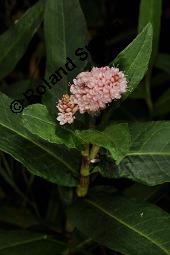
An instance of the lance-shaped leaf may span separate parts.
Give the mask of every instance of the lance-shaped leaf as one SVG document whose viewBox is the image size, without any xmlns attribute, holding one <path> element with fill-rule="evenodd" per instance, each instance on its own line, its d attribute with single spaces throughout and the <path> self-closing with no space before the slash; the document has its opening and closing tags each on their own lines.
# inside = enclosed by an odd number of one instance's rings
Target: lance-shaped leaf
<svg viewBox="0 0 170 255">
<path fill-rule="evenodd" d="M 47 109 L 45 105 L 39 104 L 33 104 L 35 105 L 31 105 L 24 109 L 23 116 L 23 123 L 24 125 L 30 132 L 51 143 L 61 144 L 65 144 L 67 147 L 72 148 L 77 148 L 80 144 L 77 139 L 74 132 L 69 128 L 60 126 L 57 121 L 54 121 L 52 117 L 49 114 Z"/>
<path fill-rule="evenodd" d="M 105 194 L 103 192 L 93 195 L 92 197 L 88 198 L 83 201 L 81 200 L 74 204 L 68 211 L 70 219 L 80 231 L 101 244 L 121 253 L 121 254 L 132 255 L 170 255 L 170 238 L 169 240 L 170 232 L 170 215 L 157 207 L 146 203 L 138 203 L 129 199 L 125 199 L 124 197 Z"/>
<path fill-rule="evenodd" d="M 109 150 L 113 159 L 116 160 L 116 163 L 119 163 L 122 159 L 128 152 L 130 147 L 130 144 L 131 140 L 128 128 L 128 124 L 124 123 L 120 124 L 113 124 L 108 126 L 105 130 L 101 131 L 95 129 L 91 129 L 82 131 L 76 130 L 75 135 L 82 140 L 82 143 L 87 144 L 89 143 L 97 145 Z"/>
<path fill-rule="evenodd" d="M 0 72 L 0 80 L 4 77 L 14 69 L 17 63 L 21 58 L 25 52 L 27 48 L 30 41 L 42 22 L 44 6 L 44 1 L 39 1 L 39 2 L 29 9 L 28 10 L 23 17 L 19 19 L 16 23 L 9 28 L 4 34 L 0 35 L 0 67 L 1 65 Z"/>
<path fill-rule="evenodd" d="M 76 57 L 76 50 L 79 48 L 84 48 L 86 44 L 86 39 L 87 31 L 86 26 L 85 19 L 80 6 L 79 0 L 50 0 L 46 1 L 44 21 L 45 38 L 47 51 L 47 55 L 46 78 L 54 84 L 52 89 L 47 92 L 44 97 L 44 101 L 51 110 L 52 113 L 54 110 L 56 100 L 63 94 L 67 92 L 68 88 L 68 81 L 72 82 L 72 78 L 84 68 L 87 62 L 84 60 L 80 60 L 80 53 L 84 50 L 80 49 Z M 59 72 L 62 77 L 61 81 L 57 82 L 57 78 L 51 77 L 60 67 L 64 68 L 64 73 L 61 69 Z M 68 70 L 64 64 L 69 63 L 67 66 Z M 86 56 L 82 55 L 82 59 Z M 66 59 L 70 57 L 70 60 Z"/>
<path fill-rule="evenodd" d="M 64 243 L 57 241 L 52 240 L 46 235 L 24 231 L 10 231 L 0 230 L 0 254 L 3 255 L 30 255 L 28 254 L 37 255 L 45 255 L 54 254 L 58 255 L 65 251 L 67 247 Z"/>
<path fill-rule="evenodd" d="M 127 76 L 128 84 L 128 88 L 127 92 L 123 95 L 122 100 L 126 99 L 130 93 L 132 93 L 136 87 L 137 87 L 144 76 L 147 70 L 151 54 L 152 46 L 152 25 L 148 24 L 136 38 L 121 52 L 111 64 L 112 65 L 118 65 L 119 68 L 123 71 L 124 71 Z"/>
<path fill-rule="evenodd" d="M 101 158 L 100 164 L 94 168 L 94 172 L 99 172 L 103 176 L 109 178 L 119 178 L 123 177 L 152 186 L 167 182 L 170 182 L 170 126 L 170 122 L 161 121 L 159 122 L 135 123 L 129 123 L 129 129 L 132 140 L 130 150 L 124 157 L 120 164 L 116 166 L 115 163 L 109 155 L 103 154 Z"/>
<path fill-rule="evenodd" d="M 4 152 L 8 153 L 27 167 L 29 171 L 36 175 L 40 176 L 52 182 L 67 186 L 75 186 L 77 182 L 73 176 L 77 175 L 79 164 L 79 157 L 75 151 L 68 151 L 62 146 L 51 144 L 39 138 L 37 138 L 24 128 L 22 122 L 21 118 L 21 114 L 18 114 L 11 112 L 10 107 L 11 101 L 8 97 L 1 93 L 0 96 L 0 148 Z"/>
<path fill-rule="evenodd" d="M 152 24 L 153 30 L 153 40 L 152 49 L 151 64 L 153 63 L 157 55 L 159 42 L 160 31 L 161 23 L 162 5 L 162 0 L 141 0 L 140 5 L 139 24 L 139 33 L 149 22 Z"/>
<path fill-rule="evenodd" d="M 166 121 L 159 122 L 137 123 L 130 124 L 130 131 L 132 139 L 132 145 L 130 151 L 113 172 L 117 177 L 126 177 L 145 184 L 150 185 L 157 185 L 166 182 L 170 182 L 170 122 Z"/>
</svg>

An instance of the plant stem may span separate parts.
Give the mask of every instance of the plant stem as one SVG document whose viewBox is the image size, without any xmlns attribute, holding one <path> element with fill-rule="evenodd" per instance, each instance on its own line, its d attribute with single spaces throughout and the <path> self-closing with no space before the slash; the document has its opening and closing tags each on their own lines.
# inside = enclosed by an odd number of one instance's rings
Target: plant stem
<svg viewBox="0 0 170 255">
<path fill-rule="evenodd" d="M 80 171 L 80 182 L 77 188 L 77 195 L 78 197 L 82 197 L 86 196 L 86 195 L 88 191 L 89 183 L 89 172 L 90 168 L 89 153 L 89 145 L 86 145 L 85 149 L 86 150 L 82 151 L 82 163 Z"/>
<path fill-rule="evenodd" d="M 96 158 L 97 155 L 99 151 L 100 147 L 96 145 L 93 145 L 91 149 L 89 157 L 90 161 Z"/>
<path fill-rule="evenodd" d="M 90 166 L 91 160 L 95 159 L 100 148 L 100 147 L 96 145 L 92 145 L 92 147 L 90 151 L 89 150 L 89 145 L 86 145 L 85 149 L 82 153 L 82 163 L 80 171 L 80 182 L 77 188 L 77 196 L 80 197 L 84 197 L 86 196 L 88 191 L 90 178 L 89 179 L 90 171 Z"/>
</svg>

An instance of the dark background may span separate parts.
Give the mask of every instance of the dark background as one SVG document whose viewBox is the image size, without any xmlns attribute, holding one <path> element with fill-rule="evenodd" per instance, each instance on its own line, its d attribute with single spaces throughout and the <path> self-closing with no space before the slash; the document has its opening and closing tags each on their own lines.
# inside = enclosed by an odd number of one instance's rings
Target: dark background
<svg viewBox="0 0 170 255">
<path fill-rule="evenodd" d="M 137 33 L 140 0 L 81 0 L 82 7 L 86 18 L 89 32 L 89 38 L 93 61 L 99 66 L 106 65 L 115 58 L 117 54 L 127 46 L 135 37 Z M 55 185 L 49 183 L 41 178 L 32 176 L 23 166 L 8 155 L 4 154 L 0 162 L 0 167 L 5 168 L 7 161 L 13 172 L 12 177 L 16 186 L 12 185 L 5 177 L 4 172 L 0 169 L 0 221 L 3 227 L 4 222 L 1 216 L 1 208 L 11 206 L 15 208 L 26 208 L 30 210 L 32 214 L 43 218 L 47 217 L 47 213 L 51 199 L 58 194 Z M 0 82 L 0 90 L 11 95 L 11 91 L 16 89 L 16 82 L 20 86 L 19 82 L 24 79 L 35 78 L 42 78 L 44 73 L 46 60 L 45 49 L 43 43 L 43 28 L 41 27 L 39 31 L 34 37 L 29 46 L 27 51 L 12 73 L 7 76 L 4 80 Z M 32 5 L 37 1 L 30 0 L 0 0 L 0 34 L 2 33 Z M 150 120 L 146 104 L 143 99 L 132 98 L 127 102 L 123 103 L 122 107 L 114 114 L 113 119 L 134 120 Z M 170 0 L 163 0 L 163 8 L 159 50 L 162 53 L 170 54 L 170 38 L 169 34 L 170 28 Z M 170 75 L 154 67 L 152 81 L 152 97 L 154 103 L 164 93 L 169 86 Z M 169 185 L 165 184 L 160 187 L 162 188 L 157 187 L 152 190 L 159 189 L 151 199 L 153 201 L 165 210 L 170 212 Z M 102 184 L 110 184 L 119 189 L 123 192 L 127 188 L 131 187 L 134 182 L 126 180 L 110 180 L 98 177 L 95 181 L 95 185 Z M 151 119 L 158 120 L 169 120 L 169 113 L 157 116 Z M 158 77 L 163 77 L 159 84 L 154 84 L 158 79 Z M 25 194 L 31 203 L 26 201 L 21 194 Z M 40 98 L 34 98 L 34 102 L 40 102 Z M 52 215 L 54 220 L 57 218 L 57 215 Z M 49 226 L 49 232 L 53 230 Z"/>
</svg>

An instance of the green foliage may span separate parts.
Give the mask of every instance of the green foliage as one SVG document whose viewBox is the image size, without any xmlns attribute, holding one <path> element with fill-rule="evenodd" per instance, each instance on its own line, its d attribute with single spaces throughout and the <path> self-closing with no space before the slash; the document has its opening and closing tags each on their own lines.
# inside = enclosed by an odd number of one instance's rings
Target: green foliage
<svg viewBox="0 0 170 255">
<path fill-rule="evenodd" d="M 89 143 L 97 145 L 102 147 L 108 150 L 111 154 L 111 155 L 115 161 L 116 159 L 117 164 L 121 161 L 124 156 L 128 153 L 131 141 L 131 138 L 129 133 L 128 126 L 127 124 L 111 124 L 113 125 L 109 125 L 106 129 L 102 131 L 97 131 L 99 130 L 92 129 L 81 131 L 76 130 L 76 135 L 83 141 L 81 142 L 85 144 Z"/>
<path fill-rule="evenodd" d="M 50 0 L 46 1 L 44 21 L 45 38 L 46 44 L 47 56 L 46 75 L 49 79 L 49 76 L 61 67 L 65 67 L 66 62 L 68 62 L 67 57 L 71 59 L 76 66 L 74 70 L 63 76 L 62 80 L 53 87 L 53 89 L 48 91 L 44 97 L 44 102 L 49 108 L 52 113 L 55 108 L 55 104 L 57 100 L 61 97 L 61 95 L 67 92 L 67 87 L 68 81 L 72 81 L 73 77 L 81 71 L 85 67 L 87 62 L 79 60 L 79 57 L 75 57 L 75 51 L 79 48 L 84 48 L 87 43 L 86 39 L 87 35 L 86 27 L 86 23 L 78 0 Z"/>
<path fill-rule="evenodd" d="M 44 6 L 44 1 L 39 1 L 36 5 L 29 9 L 22 18 L 18 21 L 12 27 L 3 34 L 0 37 L 0 67 L 1 65 L 0 72 L 0 79 L 4 78 L 5 76 L 13 70 L 17 63 L 22 57 L 26 50 L 30 41 L 42 22 Z"/>
<path fill-rule="evenodd" d="M 142 182 L 148 185 L 157 185 L 166 182 L 170 181 L 169 169 L 170 165 L 170 127 L 169 122 L 156 122 L 138 123 L 130 124 L 130 132 L 132 139 L 132 145 L 130 151 L 123 160 L 118 167 L 118 172 L 121 177 L 125 176 L 132 179 L 136 181 Z"/>
<path fill-rule="evenodd" d="M 76 148 L 76 138 L 74 134 L 74 132 L 69 129 L 64 128 L 62 129 L 59 124 L 57 124 L 49 114 L 47 109 L 45 105 L 37 104 L 28 107 L 24 110 L 23 115 L 23 122 L 25 127 L 32 133 L 51 143 L 61 144 L 65 144 L 67 146 L 71 148 Z"/>
<path fill-rule="evenodd" d="M 73 175 L 76 175 L 77 172 L 76 167 L 77 161 L 72 159 L 76 156 L 75 152 L 70 152 L 63 148 L 61 152 L 60 147 L 51 145 L 51 144 L 44 141 L 35 137 L 30 133 L 23 127 L 21 118 L 21 114 L 14 114 L 9 108 L 11 101 L 7 96 L 1 94 L 0 99 L 0 127 L 1 133 L 0 146 L 1 150 L 7 152 L 15 158 L 22 163 L 34 174 L 45 178 L 52 182 L 68 186 L 76 186 L 76 181 Z M 67 162 L 65 161 L 65 157 L 67 157 Z"/>
<path fill-rule="evenodd" d="M 162 5 L 162 1 L 160 0 L 141 0 L 140 6 L 139 23 L 139 32 L 145 27 L 148 22 L 149 22 L 152 24 L 153 28 L 153 42 L 152 53 L 151 62 L 155 62 L 154 61 L 157 55 L 158 51 L 159 40 L 161 23 Z"/>
<path fill-rule="evenodd" d="M 104 161 L 102 164 L 97 167 L 95 171 L 99 171 L 103 176 L 111 178 L 115 178 L 126 177 L 138 182 L 141 182 L 148 185 L 156 185 L 170 181 L 170 176 L 168 170 L 170 166 L 170 139 L 169 141 L 170 133 L 170 127 L 169 122 L 165 122 L 161 122 L 129 123 L 129 128 L 132 141 L 130 149 L 124 156 L 124 157 L 118 166 L 115 166 L 113 161 L 110 161 L 110 163 Z"/>
<path fill-rule="evenodd" d="M 149 112 L 151 116 L 154 115 L 154 107 L 152 99 L 151 82 L 152 69 L 155 63 L 158 54 L 159 46 L 159 42 L 161 25 L 162 5 L 162 0 L 155 0 L 157 1 L 151 0 L 141 0 L 140 5 L 139 21 L 138 28 L 139 33 L 148 22 L 152 23 L 153 31 L 153 35 L 152 52 L 150 60 L 150 67 L 144 81 L 144 90 L 145 100 L 148 107 Z"/>
<path fill-rule="evenodd" d="M 142 31 L 134 40 L 131 44 L 120 53 L 113 62 L 114 65 L 118 65 L 120 69 L 124 71 L 127 76 L 128 82 L 128 91 L 123 95 L 123 99 L 126 99 L 134 90 L 139 84 L 145 74 L 147 70 L 150 58 L 152 47 L 152 28 L 151 24 L 148 24 Z"/>
<path fill-rule="evenodd" d="M 37 255 L 47 255 L 51 253 L 54 254 L 58 255 L 62 252 L 64 251 L 65 247 L 62 243 L 48 239 L 47 235 L 46 235 L 35 233 L 20 231 L 2 231 L 1 229 L 0 234 L 0 251 L 2 255 L 12 254 L 15 255 L 30 255 L 28 254 Z"/>
<path fill-rule="evenodd" d="M 77 227 L 81 231 L 90 238 L 92 238 L 99 243 L 123 254 L 134 255 L 138 254 L 141 255 L 161 255 L 170 254 L 170 243 L 169 239 L 170 231 L 169 227 L 170 221 L 169 215 L 158 207 L 145 203 L 141 203 L 119 196 L 110 195 L 107 193 L 97 193 L 83 201 L 79 201 L 69 209 L 69 215 L 70 219 Z"/>
</svg>

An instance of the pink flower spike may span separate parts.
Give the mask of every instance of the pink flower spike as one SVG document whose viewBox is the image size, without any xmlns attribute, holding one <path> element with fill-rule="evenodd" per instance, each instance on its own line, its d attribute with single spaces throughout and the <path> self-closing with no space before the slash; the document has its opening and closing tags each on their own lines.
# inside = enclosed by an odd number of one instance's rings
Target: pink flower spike
<svg viewBox="0 0 170 255">
<path fill-rule="evenodd" d="M 93 114 L 96 112 L 98 112 L 106 107 L 108 103 L 112 102 L 114 100 L 121 98 L 122 93 L 126 92 L 127 88 L 127 81 L 124 73 L 117 68 L 105 66 L 100 68 L 93 67 L 91 71 L 87 72 L 83 72 L 77 75 L 77 77 L 73 80 L 73 84 L 70 87 L 70 91 L 72 95 L 70 97 L 70 101 L 74 104 L 78 106 L 80 113 L 88 112 L 89 114 Z"/>
<path fill-rule="evenodd" d="M 75 118 L 75 116 L 74 115 L 78 109 L 78 108 L 74 103 L 70 102 L 70 96 L 68 94 L 64 94 L 66 95 L 63 95 L 62 100 L 61 98 L 56 106 L 59 111 L 57 119 L 60 123 L 60 125 L 63 125 L 67 123 L 72 124 Z"/>
</svg>

